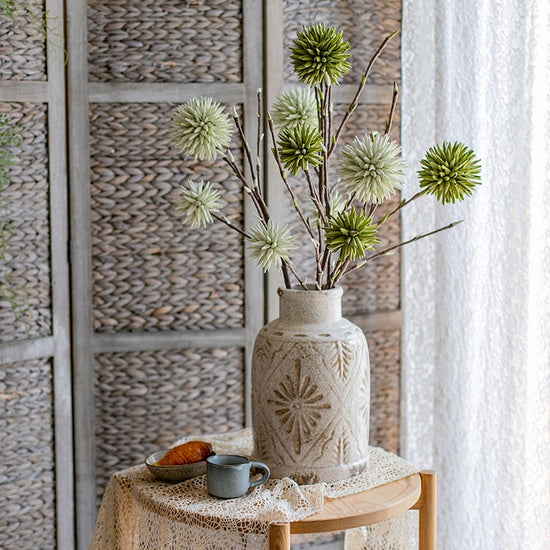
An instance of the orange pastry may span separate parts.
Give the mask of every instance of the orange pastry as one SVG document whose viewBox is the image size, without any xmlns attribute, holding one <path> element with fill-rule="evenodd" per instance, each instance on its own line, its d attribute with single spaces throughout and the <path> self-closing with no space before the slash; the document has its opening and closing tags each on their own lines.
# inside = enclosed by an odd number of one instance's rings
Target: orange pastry
<svg viewBox="0 0 550 550">
<path fill-rule="evenodd" d="M 162 459 L 154 464 L 158 466 L 181 465 L 193 463 L 205 460 L 209 456 L 213 453 L 211 444 L 203 441 L 190 441 L 168 450 Z"/>
</svg>

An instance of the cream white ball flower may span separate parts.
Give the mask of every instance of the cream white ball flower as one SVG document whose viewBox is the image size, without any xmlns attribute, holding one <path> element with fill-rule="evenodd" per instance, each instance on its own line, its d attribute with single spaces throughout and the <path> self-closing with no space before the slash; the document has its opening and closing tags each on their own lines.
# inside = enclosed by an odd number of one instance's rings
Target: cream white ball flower
<svg viewBox="0 0 550 550">
<path fill-rule="evenodd" d="M 229 146 L 231 140 L 232 128 L 230 120 L 219 103 L 208 97 L 193 98 L 177 108 L 172 124 L 177 148 L 184 153 L 190 155 L 196 160 L 213 160 L 221 156 L 222 152 Z"/>
<path fill-rule="evenodd" d="M 355 138 L 353 143 L 346 146 L 342 149 L 338 168 L 338 173 L 342 183 L 348 191 L 355 194 L 357 199 L 364 202 L 379 203 L 391 197 L 396 190 L 400 189 L 404 180 L 406 167 L 405 163 L 401 158 L 401 147 L 394 142 L 386 135 L 373 132 L 360 139 Z"/>
<path fill-rule="evenodd" d="M 275 265 L 280 270 L 283 261 L 287 262 L 290 261 L 289 252 L 296 247 L 293 244 L 293 239 L 288 226 L 280 227 L 279 223 L 274 223 L 270 220 L 267 225 L 260 224 L 250 231 L 250 236 L 247 238 L 249 245 L 250 256 L 258 262 L 265 272 Z"/>
<path fill-rule="evenodd" d="M 176 211 L 183 216 L 182 224 L 189 225 L 193 228 L 209 225 L 213 220 L 212 213 L 218 211 L 222 206 L 218 201 L 220 197 L 219 191 L 213 188 L 211 183 L 200 181 L 196 183 L 189 179 L 187 187 L 181 186 L 179 196 L 179 203 Z"/>
<path fill-rule="evenodd" d="M 317 110 L 315 97 L 313 92 L 310 88 L 300 87 L 296 87 L 280 94 L 273 106 L 271 114 L 275 125 L 279 128 L 293 128 L 298 125 L 304 124 L 318 127 Z"/>
</svg>

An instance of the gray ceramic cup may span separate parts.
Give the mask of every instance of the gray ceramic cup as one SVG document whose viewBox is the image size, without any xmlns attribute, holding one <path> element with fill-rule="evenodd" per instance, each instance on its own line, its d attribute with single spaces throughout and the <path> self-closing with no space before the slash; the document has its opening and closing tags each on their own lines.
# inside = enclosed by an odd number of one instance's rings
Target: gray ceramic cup
<svg viewBox="0 0 550 550">
<path fill-rule="evenodd" d="M 266 464 L 259 462 L 254 462 L 245 457 L 236 455 L 214 455 L 207 458 L 207 483 L 208 493 L 213 496 L 220 498 L 235 498 L 245 495 L 250 488 L 258 486 L 264 483 L 269 478 L 270 474 L 269 468 Z M 264 471 L 262 477 L 256 481 L 250 481 L 250 469 L 254 467 Z"/>
</svg>

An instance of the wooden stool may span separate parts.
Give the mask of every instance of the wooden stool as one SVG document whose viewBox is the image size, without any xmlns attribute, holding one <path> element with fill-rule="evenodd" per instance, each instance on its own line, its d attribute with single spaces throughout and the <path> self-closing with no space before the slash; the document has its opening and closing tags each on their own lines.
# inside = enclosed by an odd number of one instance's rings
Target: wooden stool
<svg viewBox="0 0 550 550">
<path fill-rule="evenodd" d="M 290 550 L 290 535 L 319 533 L 344 530 L 368 525 L 399 516 L 410 509 L 419 509 L 419 550 L 436 550 L 436 473 L 432 471 L 424 471 L 364 492 L 343 497 L 326 500 L 323 510 L 302 520 L 293 522 L 280 522 L 271 524 L 269 531 L 269 550 Z"/>
</svg>

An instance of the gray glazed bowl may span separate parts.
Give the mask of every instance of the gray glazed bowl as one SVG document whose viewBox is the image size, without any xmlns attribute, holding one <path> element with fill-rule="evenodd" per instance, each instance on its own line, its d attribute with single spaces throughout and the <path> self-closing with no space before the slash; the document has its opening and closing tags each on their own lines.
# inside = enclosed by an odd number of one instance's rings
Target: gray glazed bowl
<svg viewBox="0 0 550 550">
<path fill-rule="evenodd" d="M 202 461 L 184 465 L 156 466 L 153 464 L 163 458 L 167 451 L 166 449 L 155 452 L 145 460 L 146 467 L 154 474 L 157 479 L 170 482 L 179 482 L 197 477 L 206 473 L 206 461 Z"/>
</svg>

